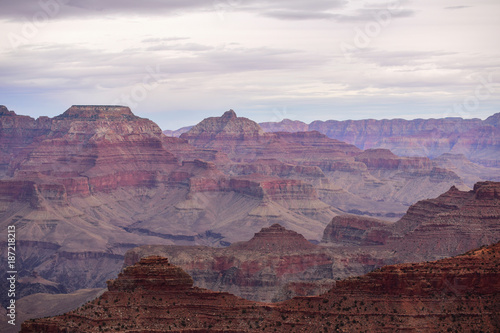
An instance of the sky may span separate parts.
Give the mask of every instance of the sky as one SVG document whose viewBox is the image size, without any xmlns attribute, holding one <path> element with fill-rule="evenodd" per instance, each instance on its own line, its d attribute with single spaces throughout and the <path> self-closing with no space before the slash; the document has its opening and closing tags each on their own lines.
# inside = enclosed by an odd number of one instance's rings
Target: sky
<svg viewBox="0 0 500 333">
<path fill-rule="evenodd" d="M 34 117 L 59 115 L 72 105 L 128 105 L 136 115 L 154 120 L 162 129 L 174 129 L 195 124 L 208 116 L 218 116 L 228 109 L 258 122 L 292 119 L 307 122 L 321 120 L 464 117 L 484 119 L 500 110 L 500 0 L 391 0 L 387 1 L 337 0 L 142 0 L 0 0 L 0 104 L 17 113 Z"/>
</svg>

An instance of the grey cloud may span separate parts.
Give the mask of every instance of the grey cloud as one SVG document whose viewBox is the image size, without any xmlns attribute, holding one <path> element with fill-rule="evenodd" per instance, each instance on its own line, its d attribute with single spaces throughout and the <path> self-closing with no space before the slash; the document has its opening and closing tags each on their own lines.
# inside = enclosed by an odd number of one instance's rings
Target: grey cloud
<svg viewBox="0 0 500 333">
<path fill-rule="evenodd" d="M 134 1 L 136 0 L 51 0 L 29 1 L 20 1 L 0 0 L 0 7 L 3 9 L 0 13 L 0 17 L 15 19 L 29 19 L 35 14 L 39 12 L 46 12 L 54 19 L 67 17 L 80 16 L 94 16 L 114 14 L 147 14 L 152 15 L 159 14 L 164 15 L 168 14 L 175 15 L 178 11 L 198 9 L 205 10 L 213 7 L 212 3 L 201 0 L 172 0 L 168 1 L 152 0 Z"/>
<path fill-rule="evenodd" d="M 332 17 L 330 11 L 341 9 L 350 3 L 346 0 L 313 0 L 309 1 L 297 0 L 264 0 L 249 2 L 241 0 L 216 0 L 212 1 L 200 0 L 172 0 L 168 1 L 152 0 L 137 1 L 133 0 L 59 0 L 21 1 L 0 0 L 1 11 L 0 18 L 17 19 L 30 19 L 34 14 L 48 10 L 55 15 L 49 15 L 53 19 L 77 16 L 81 17 L 90 16 L 101 16 L 114 14 L 135 15 L 179 15 L 187 11 L 203 11 L 207 12 L 242 11 L 252 12 L 266 16 L 282 19 L 323 19 Z"/>
<path fill-rule="evenodd" d="M 350 14 L 345 14 L 335 13 L 335 11 L 317 11 L 303 10 L 305 11 L 297 10 L 272 10 L 264 11 L 262 15 L 284 20 L 315 20 L 317 19 L 334 20 L 341 22 L 357 22 L 375 20 L 376 14 L 382 11 L 388 11 L 387 7 L 380 7 L 378 8 L 368 8 L 358 9 Z M 403 18 L 415 16 L 415 11 L 408 9 L 402 9 L 394 13 L 391 12 L 391 17 L 396 18 Z"/>
<path fill-rule="evenodd" d="M 335 14 L 334 17 L 337 21 L 344 22 L 369 21 L 372 21 L 376 19 L 376 14 L 382 11 L 388 11 L 388 9 L 384 7 L 379 8 L 363 9 L 356 10 L 355 14 L 351 15 Z M 394 13 L 390 12 L 392 18 L 404 18 L 411 17 L 415 15 L 415 11 L 408 9 L 402 9 Z"/>
<path fill-rule="evenodd" d="M 142 40 L 141 42 L 144 43 L 152 43 L 169 42 L 174 41 L 187 40 L 191 38 L 187 37 L 171 37 L 169 38 L 147 38 Z"/>
<path fill-rule="evenodd" d="M 211 50 L 214 48 L 213 47 L 196 43 L 173 44 L 168 44 L 162 43 L 157 45 L 151 46 L 146 49 L 146 51 L 170 51 L 174 50 L 183 51 L 206 51 Z"/>
<path fill-rule="evenodd" d="M 454 10 L 461 9 L 470 8 L 473 6 L 448 6 L 450 7 L 446 7 L 443 9 L 450 10 Z"/>
<path fill-rule="evenodd" d="M 150 52 L 145 52 L 141 49 L 131 49 L 120 52 L 102 52 L 102 50 L 90 50 L 78 45 L 70 46 L 54 44 L 41 47 L 36 45 L 27 46 L 17 51 L 4 54 L 6 60 L 0 64 L 0 87 L 5 87 L 26 89 L 30 87 L 45 90 L 55 89 L 60 91 L 86 89 L 97 86 L 111 88 L 126 86 L 141 81 L 143 76 L 147 73 L 147 68 L 158 68 L 166 80 L 188 74 L 197 73 L 211 76 L 228 75 L 252 71 L 285 70 L 301 69 L 323 64 L 328 60 L 301 52 L 292 50 L 265 48 L 248 48 L 210 49 L 202 45 L 188 44 L 173 45 L 169 48 L 193 53 L 189 56 L 180 55 L 166 59 L 162 53 Z M 199 52 L 198 48 L 203 48 L 205 52 Z"/>
<path fill-rule="evenodd" d="M 434 51 L 430 52 L 422 51 L 401 51 L 397 52 L 393 51 L 386 51 L 378 49 L 367 49 L 363 52 L 354 53 L 353 56 L 361 60 L 367 61 L 378 65 L 382 67 L 401 66 L 408 66 L 425 63 L 432 59 L 439 57 L 449 57 L 457 53 L 441 51 Z"/>
<path fill-rule="evenodd" d="M 269 11 L 263 15 L 266 16 L 279 19 L 290 20 L 300 20 L 321 19 L 330 19 L 334 18 L 334 14 L 319 12 L 311 12 L 292 10 L 275 10 Z"/>
<path fill-rule="evenodd" d="M 393 52 L 370 48 L 360 52 L 353 53 L 352 57 L 361 61 L 371 63 L 381 67 L 394 67 L 393 71 L 415 72 L 427 69 L 426 66 L 432 64 L 436 69 L 449 70 L 460 72 L 462 77 L 464 77 L 470 74 L 479 72 L 488 73 L 495 72 L 500 70 L 500 62 L 497 57 L 493 56 L 489 57 L 484 57 L 480 60 L 468 56 L 457 52 L 439 51 L 417 51 Z"/>
</svg>

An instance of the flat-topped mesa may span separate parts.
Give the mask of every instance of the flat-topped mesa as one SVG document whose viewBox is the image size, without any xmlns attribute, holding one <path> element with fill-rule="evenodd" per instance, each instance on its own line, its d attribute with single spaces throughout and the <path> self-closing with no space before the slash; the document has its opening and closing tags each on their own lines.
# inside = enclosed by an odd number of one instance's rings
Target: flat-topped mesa
<svg viewBox="0 0 500 333">
<path fill-rule="evenodd" d="M 347 214 L 345 215 L 335 216 L 325 229 L 322 240 L 323 243 L 337 243 L 345 245 L 380 245 L 385 244 L 387 238 L 391 235 L 390 231 L 382 229 L 388 225 L 385 221 L 363 216 Z"/>
<path fill-rule="evenodd" d="M 131 292 L 138 289 L 153 291 L 178 290 L 190 289 L 193 285 L 193 279 L 181 268 L 170 264 L 167 258 L 156 256 L 152 256 L 142 259 L 134 265 L 125 268 L 123 272 L 119 274 L 118 279 L 107 281 L 109 291 L 127 291 Z"/>
<path fill-rule="evenodd" d="M 480 200 L 494 199 L 499 200 L 500 198 L 500 182 L 495 182 L 487 181 L 485 182 L 479 182 L 474 185 L 474 190 L 472 191 L 476 194 L 476 198 Z"/>
<path fill-rule="evenodd" d="M 409 170 L 413 169 L 422 170 L 432 170 L 432 162 L 427 157 L 401 157 L 394 154 L 388 149 L 369 149 L 356 156 L 355 160 L 363 163 L 367 166 L 369 170 L 378 169 L 392 169 Z"/>
<path fill-rule="evenodd" d="M 229 110 L 220 117 L 212 117 L 206 118 L 187 132 L 182 134 L 180 138 L 189 139 L 215 139 L 216 137 L 235 136 L 241 137 L 250 136 L 257 136 L 264 135 L 264 132 L 258 124 L 247 118 L 241 117 L 237 117 L 236 113 L 232 110 Z"/>
<path fill-rule="evenodd" d="M 124 106 L 112 105 L 73 105 L 66 111 L 61 115 L 54 118 L 57 119 L 75 119 L 96 120 L 100 119 L 102 120 L 106 119 L 120 120 L 118 119 L 129 120 L 138 119 L 139 117 L 135 116 L 132 112 L 129 107 Z"/>
<path fill-rule="evenodd" d="M 285 229 L 284 227 L 279 224 L 274 224 L 267 228 L 262 228 L 259 232 L 255 234 L 253 238 L 246 242 L 236 243 L 230 246 L 233 247 L 244 250 L 263 251 L 296 251 L 312 249 L 318 247 L 308 241 L 300 234 L 294 231 Z"/>
</svg>

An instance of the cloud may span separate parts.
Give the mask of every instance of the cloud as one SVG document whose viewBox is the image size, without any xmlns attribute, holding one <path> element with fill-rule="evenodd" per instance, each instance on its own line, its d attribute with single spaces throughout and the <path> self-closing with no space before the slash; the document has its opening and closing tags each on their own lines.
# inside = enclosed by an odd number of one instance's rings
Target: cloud
<svg viewBox="0 0 500 333">
<path fill-rule="evenodd" d="M 37 13 L 42 12 L 48 13 L 53 18 L 61 18 L 77 16 L 81 17 L 88 16 L 94 17 L 117 14 L 148 15 L 176 15 L 179 11 L 194 10 L 205 10 L 213 8 L 212 3 L 202 0 L 173 0 L 169 1 L 147 0 L 140 1 L 130 0 L 51 0 L 29 1 L 18 1 L 0 0 L 0 6 L 2 10 L 0 13 L 0 17 L 11 19 L 19 19 L 30 18 Z"/>
<path fill-rule="evenodd" d="M 317 1 L 315 6 L 304 3 L 300 4 L 276 4 L 272 6 L 262 6 L 253 9 L 264 16 L 270 17 L 283 20 L 335 20 L 340 22 L 363 21 L 369 21 L 374 20 L 374 14 L 383 11 L 390 11 L 391 17 L 398 18 L 412 17 L 416 13 L 408 8 L 402 8 L 406 1 L 399 1 L 399 6 L 394 6 L 390 3 L 370 4 L 363 4 L 362 2 L 350 1 L 327 2 Z"/>
<path fill-rule="evenodd" d="M 196 43 L 179 43 L 173 44 L 163 43 L 159 43 L 159 44 L 146 48 L 146 51 L 171 51 L 175 50 L 180 51 L 206 51 L 211 50 L 215 47 L 200 44 Z"/>
<path fill-rule="evenodd" d="M 359 9 L 353 13 L 349 15 L 343 14 L 333 14 L 334 19 L 340 22 L 365 22 L 372 21 L 376 20 L 376 14 L 383 12 L 389 12 L 391 18 L 406 18 L 411 17 L 415 15 L 415 11 L 410 9 L 401 9 L 397 11 L 392 12 L 386 8 L 380 7 L 381 8 Z"/>
<path fill-rule="evenodd" d="M 187 37 L 170 37 L 168 38 L 147 38 L 142 40 L 141 42 L 144 43 L 153 43 L 168 42 L 175 41 L 188 40 L 191 38 Z"/>
<path fill-rule="evenodd" d="M 262 15 L 278 19 L 287 20 L 306 20 L 327 19 L 331 19 L 336 18 L 334 14 L 322 12 L 311 12 L 295 10 L 271 10 L 266 12 Z"/>
<path fill-rule="evenodd" d="M 208 76 L 227 75 L 235 75 L 239 73 L 256 71 L 306 69 L 328 61 L 318 56 L 312 56 L 300 51 L 290 49 L 234 47 L 216 48 L 194 43 L 164 45 L 160 44 L 148 47 L 168 52 L 173 51 L 182 53 L 172 53 L 167 59 L 162 52 L 144 52 L 139 47 L 118 52 L 113 52 L 96 49 L 88 49 L 82 46 L 58 44 L 25 46 L 21 52 L 7 52 L 3 54 L 5 61 L 0 62 L 0 86 L 10 87 L 66 90 L 90 89 L 97 86 L 112 88 L 126 87 L 141 81 L 147 67 L 159 67 L 164 77 L 169 78 L 196 73 L 203 73 Z"/>
<path fill-rule="evenodd" d="M 13 20 L 30 19 L 38 13 L 48 13 L 51 19 L 58 19 L 72 17 L 105 17 L 111 15 L 123 15 L 172 16 L 196 12 L 217 12 L 222 13 L 230 11 L 248 12 L 283 20 L 300 20 L 335 19 L 341 21 L 372 19 L 371 15 L 374 11 L 387 9 L 388 3 L 373 4 L 369 5 L 359 1 L 347 0 L 312 0 L 308 1 L 298 0 L 260 0 L 249 2 L 241 0 L 216 0 L 212 1 L 200 0 L 172 0 L 168 1 L 152 0 L 135 1 L 137 0 L 59 0 L 21 1 L 0 0 L 1 11 L 0 17 Z M 413 14 L 412 10 L 406 9 L 394 17 L 407 17 Z M 405 0 L 401 0 L 397 3 L 405 4 Z"/>
<path fill-rule="evenodd" d="M 450 10 L 455 10 L 459 9 L 472 8 L 472 6 L 448 6 L 450 7 L 446 7 L 443 9 Z"/>
</svg>

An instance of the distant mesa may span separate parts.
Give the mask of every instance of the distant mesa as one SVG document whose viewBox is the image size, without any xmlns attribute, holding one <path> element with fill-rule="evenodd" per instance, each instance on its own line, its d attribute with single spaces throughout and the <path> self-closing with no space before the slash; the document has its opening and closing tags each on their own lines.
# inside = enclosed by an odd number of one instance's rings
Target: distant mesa
<svg viewBox="0 0 500 333">
<path fill-rule="evenodd" d="M 292 251 L 309 250 L 318 247 L 308 241 L 300 234 L 294 231 L 285 229 L 284 227 L 276 223 L 267 228 L 262 228 L 259 232 L 255 234 L 253 238 L 246 242 L 241 242 L 231 245 L 232 248 L 243 250 L 264 251 L 280 252 L 287 251 Z"/>
<path fill-rule="evenodd" d="M 125 106 L 111 105 L 73 105 L 66 111 L 61 115 L 55 117 L 55 119 L 68 118 L 79 118 L 88 120 L 105 119 L 117 119 L 132 120 L 139 117 L 135 116 L 132 112 L 130 108 Z"/>
</svg>

